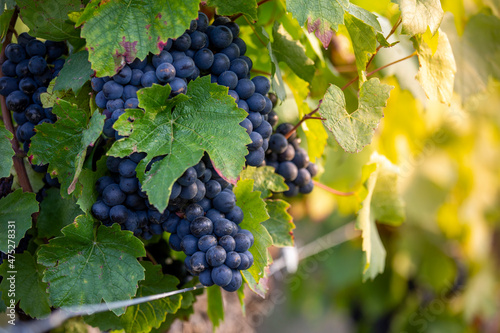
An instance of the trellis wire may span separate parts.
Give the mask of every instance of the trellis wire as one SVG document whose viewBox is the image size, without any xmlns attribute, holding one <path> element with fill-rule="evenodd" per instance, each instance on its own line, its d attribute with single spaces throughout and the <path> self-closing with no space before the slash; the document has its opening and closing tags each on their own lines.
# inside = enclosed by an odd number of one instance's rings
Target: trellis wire
<svg viewBox="0 0 500 333">
<path fill-rule="evenodd" d="M 195 286 L 174 291 L 126 300 L 113 302 L 59 308 L 45 319 L 31 321 L 7 328 L 0 328 L 0 332 L 17 333 L 42 333 L 58 327 L 67 320 L 74 317 L 84 315 L 88 315 L 144 303 L 196 290 L 206 288 L 200 284 Z M 269 277 L 286 267 L 288 272 L 294 272 L 300 261 L 353 239 L 359 236 L 359 232 L 355 231 L 353 222 L 352 222 L 334 230 L 328 234 L 313 241 L 300 248 L 285 248 L 284 254 L 271 265 Z"/>
</svg>

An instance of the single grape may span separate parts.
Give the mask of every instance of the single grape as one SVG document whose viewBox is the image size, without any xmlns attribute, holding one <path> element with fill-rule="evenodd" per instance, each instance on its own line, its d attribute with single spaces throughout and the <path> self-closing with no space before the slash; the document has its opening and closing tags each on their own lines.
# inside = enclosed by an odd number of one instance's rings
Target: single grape
<svg viewBox="0 0 500 333">
<path fill-rule="evenodd" d="M 201 237 L 198 242 L 198 247 L 200 251 L 205 252 L 212 247 L 216 246 L 217 244 L 217 239 L 215 236 L 211 235 L 205 235 Z"/>
<path fill-rule="evenodd" d="M 121 224 L 126 222 L 127 221 L 129 212 L 127 208 L 123 205 L 117 205 L 112 207 L 111 207 L 109 211 L 109 216 L 112 222 Z"/>
<path fill-rule="evenodd" d="M 188 255 L 193 255 L 197 250 L 198 252 L 198 238 L 192 235 L 189 235 L 189 234 L 182 238 L 181 245 L 181 249 Z"/>
<path fill-rule="evenodd" d="M 223 264 L 225 262 L 226 258 L 226 251 L 222 247 L 217 245 L 208 249 L 206 253 L 206 259 L 209 265 L 213 267 L 219 266 Z"/>
<path fill-rule="evenodd" d="M 91 211 L 94 217 L 96 217 L 98 220 L 103 221 L 109 218 L 110 207 L 106 205 L 103 201 L 99 200 L 93 204 Z"/>
<path fill-rule="evenodd" d="M 234 238 L 230 235 L 223 235 L 219 240 L 218 244 L 222 247 L 223 247 L 225 251 L 229 253 L 230 252 L 235 250 L 235 246 L 236 246 Z"/>
<path fill-rule="evenodd" d="M 192 269 L 195 274 L 199 274 L 209 268 L 209 266 L 207 262 L 205 253 L 200 251 L 194 253 L 191 257 L 190 262 Z"/>
<path fill-rule="evenodd" d="M 103 200 L 103 202 L 109 206 L 114 206 L 122 204 L 125 200 L 126 198 L 126 194 L 122 192 L 118 184 L 111 184 L 104 188 L 102 196 Z"/>
<path fill-rule="evenodd" d="M 215 47 L 219 49 L 223 49 L 227 47 L 232 43 L 233 37 L 231 30 L 228 27 L 224 26 L 217 26 L 216 28 L 211 31 L 209 36 L 210 38 L 210 43 Z"/>
<path fill-rule="evenodd" d="M 213 268 L 211 274 L 212 279 L 215 284 L 222 287 L 226 286 L 231 282 L 232 278 L 232 270 L 228 267 L 225 265 L 221 265 Z"/>
<path fill-rule="evenodd" d="M 238 290 L 241 287 L 242 283 L 243 283 L 241 274 L 239 270 L 232 270 L 232 277 L 230 283 L 225 286 L 223 286 L 223 289 L 229 292 L 234 292 Z"/>
<path fill-rule="evenodd" d="M 214 225 L 210 219 L 205 217 L 198 217 L 192 221 L 190 226 L 190 230 L 193 235 L 197 237 L 199 237 L 210 234 L 212 233 L 214 229 Z"/>
<path fill-rule="evenodd" d="M 156 76 L 160 82 L 168 82 L 172 81 L 175 77 L 176 73 L 176 69 L 175 68 L 171 63 L 166 62 L 159 65 L 156 70 Z"/>
</svg>

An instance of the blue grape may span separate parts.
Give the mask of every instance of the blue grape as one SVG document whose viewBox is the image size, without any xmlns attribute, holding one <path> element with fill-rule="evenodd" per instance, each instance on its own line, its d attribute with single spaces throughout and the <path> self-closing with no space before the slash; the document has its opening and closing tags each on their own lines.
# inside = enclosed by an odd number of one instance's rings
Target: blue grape
<svg viewBox="0 0 500 333">
<path fill-rule="evenodd" d="M 18 81 L 16 78 L 8 77 L 4 77 L 0 78 L 0 94 L 4 96 L 7 96 L 12 93 L 18 90 L 18 85 L 19 87 Z"/>
<path fill-rule="evenodd" d="M 219 245 L 224 248 L 224 250 L 228 253 L 235 250 L 235 246 L 236 246 L 234 238 L 230 235 L 225 235 L 221 237 L 218 242 Z"/>
<path fill-rule="evenodd" d="M 136 192 L 138 189 L 138 182 L 137 178 L 133 177 L 133 178 L 120 177 L 120 180 L 119 185 L 121 190 L 125 193 L 130 194 Z"/>
<path fill-rule="evenodd" d="M 24 113 L 18 112 L 14 112 L 13 115 L 13 117 L 17 124 L 20 126 L 27 122 L 28 120 L 26 118 Z"/>
<path fill-rule="evenodd" d="M 139 89 L 139 88 L 133 85 L 126 85 L 123 90 L 122 97 L 123 100 L 126 100 L 132 98 L 137 98 L 137 92 Z"/>
<path fill-rule="evenodd" d="M 114 206 L 122 204 L 125 201 L 126 197 L 125 193 L 121 190 L 118 184 L 109 184 L 103 191 L 102 198 L 103 202 L 109 206 Z"/>
<path fill-rule="evenodd" d="M 248 63 L 247 64 L 250 72 L 250 70 L 251 70 L 253 66 L 253 62 L 252 61 L 249 57 L 245 56 L 240 56 L 240 59 L 244 59 L 243 60 Z"/>
<path fill-rule="evenodd" d="M 137 98 L 130 98 L 125 101 L 124 106 L 125 109 L 131 109 L 138 108 L 139 104 L 139 102 Z"/>
<path fill-rule="evenodd" d="M 241 260 L 240 266 L 236 269 L 241 270 L 245 270 L 249 268 L 250 266 L 250 261 L 248 257 L 245 253 L 239 253 Z"/>
<path fill-rule="evenodd" d="M 234 39 L 238 38 L 239 32 L 240 34 L 240 29 L 238 24 L 232 21 L 225 23 L 224 26 L 228 27 L 231 31 Z"/>
<path fill-rule="evenodd" d="M 188 255 L 192 255 L 196 252 L 198 251 L 198 238 L 192 235 L 189 235 L 189 234 L 182 238 L 181 244 L 181 248 L 183 252 L 184 252 Z"/>
<path fill-rule="evenodd" d="M 144 73 L 141 78 L 141 85 L 144 87 L 150 87 L 154 84 L 159 82 L 158 81 L 156 74 L 156 70 L 152 70 Z"/>
<path fill-rule="evenodd" d="M 188 186 L 194 183 L 196 183 L 195 182 L 197 178 L 197 173 L 195 168 L 193 167 L 191 167 L 187 169 L 183 174 L 177 181 L 180 185 L 184 186 Z"/>
<path fill-rule="evenodd" d="M 213 63 L 211 67 L 211 73 L 218 76 L 219 75 L 230 68 L 230 61 L 226 54 L 219 53 L 215 53 Z"/>
<path fill-rule="evenodd" d="M 295 180 L 298 174 L 298 170 L 295 164 L 291 162 L 287 161 L 281 163 L 280 164 L 277 170 L 277 173 L 284 177 L 286 181 L 290 181 L 290 182 Z"/>
<path fill-rule="evenodd" d="M 253 126 L 251 122 L 248 118 L 246 118 L 240 123 L 240 127 L 241 126 L 246 129 L 247 134 L 250 134 L 253 130 Z"/>
<path fill-rule="evenodd" d="M 170 214 L 166 221 L 162 223 L 162 227 L 164 231 L 171 233 L 175 233 L 178 225 L 181 220 L 176 214 Z"/>
<path fill-rule="evenodd" d="M 213 227 L 214 225 L 213 231 L 216 236 L 221 237 L 225 236 L 226 235 L 231 235 L 233 232 L 233 223 L 227 219 L 226 218 L 222 218 L 215 221 L 214 220 Z"/>
<path fill-rule="evenodd" d="M 207 269 L 200 273 L 199 278 L 200 284 L 201 282 L 204 286 L 209 287 L 213 285 L 214 285 L 214 283 L 211 276 L 212 270 L 213 269 Z"/>
<path fill-rule="evenodd" d="M 185 78 L 190 76 L 193 72 L 195 68 L 195 66 L 194 62 L 191 58 L 187 57 L 184 57 L 184 58 L 176 60 L 172 63 L 175 68 L 176 74 L 177 77 L 181 78 Z"/>
<path fill-rule="evenodd" d="M 95 100 L 97 106 L 102 109 L 106 108 L 107 102 L 107 100 L 105 96 L 104 95 L 103 91 L 101 91 L 97 93 Z"/>
<path fill-rule="evenodd" d="M 168 82 L 172 81 L 175 77 L 176 73 L 176 69 L 175 68 L 171 63 L 166 62 L 159 65 L 156 70 L 156 76 L 160 82 Z"/>
<path fill-rule="evenodd" d="M 238 83 L 238 78 L 236 74 L 234 72 L 230 71 L 225 71 L 219 75 L 218 78 L 218 84 L 221 85 L 228 87 L 230 89 L 235 89 Z"/>
<path fill-rule="evenodd" d="M 252 96 L 255 92 L 255 87 L 254 83 L 250 80 L 245 78 L 241 78 L 238 82 L 238 83 L 235 89 L 238 94 L 241 98 L 246 100 L 247 99 Z"/>
<path fill-rule="evenodd" d="M 3 75 L 12 77 L 16 75 L 16 68 L 17 64 L 9 60 L 6 60 L 2 65 L 2 71 Z"/>
<path fill-rule="evenodd" d="M 264 96 L 269 92 L 270 87 L 270 83 L 269 79 L 263 76 L 257 76 L 252 79 L 252 80 L 254 83 L 256 88 L 256 92 Z"/>
<path fill-rule="evenodd" d="M 203 48 L 195 53 L 193 60 L 194 60 L 196 66 L 201 70 L 209 70 L 212 65 L 214 61 L 214 57 L 213 52 L 206 48 Z"/>
<path fill-rule="evenodd" d="M 215 236 L 211 235 L 205 235 L 201 237 L 198 242 L 198 247 L 200 251 L 205 252 L 212 247 L 216 246 L 217 244 L 217 240 Z"/>
<path fill-rule="evenodd" d="M 167 51 L 161 51 L 159 55 L 154 55 L 152 58 L 152 63 L 155 68 L 164 63 L 173 63 L 173 58 L 171 54 Z"/>
<path fill-rule="evenodd" d="M 39 56 L 35 56 L 30 59 L 28 64 L 28 68 L 31 73 L 35 75 L 39 75 L 43 73 L 47 67 L 47 63 L 45 59 Z"/>
<path fill-rule="evenodd" d="M 177 229 L 177 233 L 178 235 L 181 239 L 190 234 L 190 222 L 185 219 L 182 219 L 178 224 Z"/>
<path fill-rule="evenodd" d="M 113 76 L 113 80 L 117 83 L 121 85 L 126 85 L 130 82 L 132 75 L 132 70 L 129 66 L 125 65 L 117 74 Z"/>
<path fill-rule="evenodd" d="M 222 189 L 220 185 L 217 181 L 213 180 L 211 180 L 206 183 L 206 197 L 210 199 L 212 199 L 216 197 L 221 191 Z"/>
<path fill-rule="evenodd" d="M 46 47 L 44 43 L 38 40 L 34 39 L 33 38 L 26 46 L 26 50 L 27 54 L 31 57 L 38 56 L 44 57 L 46 54 Z"/>
<path fill-rule="evenodd" d="M 240 56 L 240 51 L 237 45 L 233 43 L 232 42 L 229 46 L 221 50 L 220 53 L 224 54 L 228 57 L 230 61 L 232 61 L 236 59 Z"/>
<path fill-rule="evenodd" d="M 99 200 L 92 205 L 91 211 L 94 217 L 95 217 L 99 220 L 103 221 L 109 218 L 110 207 L 106 205 L 103 201 Z"/>
<path fill-rule="evenodd" d="M 30 100 L 30 98 L 24 93 L 18 90 L 16 90 L 9 94 L 6 99 L 7 108 L 12 111 L 17 112 L 23 112 L 28 105 Z"/>
<path fill-rule="evenodd" d="M 211 274 L 212 279 L 215 284 L 222 287 L 226 286 L 231 282 L 232 278 L 232 270 L 228 267 L 225 265 L 221 265 L 213 268 Z"/>
<path fill-rule="evenodd" d="M 199 50 L 208 46 L 208 36 L 204 33 L 200 31 L 195 31 L 190 35 L 191 39 L 191 44 L 190 48 L 193 50 Z"/>
<path fill-rule="evenodd" d="M 161 223 L 162 215 L 160 212 L 155 209 L 150 208 L 147 212 L 148 216 L 148 219 L 151 224 L 159 224 Z"/>
<path fill-rule="evenodd" d="M 180 237 L 177 234 L 173 233 L 175 234 L 171 234 L 169 238 L 169 244 L 172 249 L 176 251 L 181 251 L 181 241 Z"/>
<path fill-rule="evenodd" d="M 314 182 L 313 184 L 312 179 L 309 183 L 299 188 L 299 192 L 303 194 L 307 194 L 311 193 L 314 187 Z"/>
<path fill-rule="evenodd" d="M 209 20 L 207 16 L 202 12 L 198 12 L 197 29 L 199 31 L 204 32 L 207 28 L 209 24 Z"/>
<path fill-rule="evenodd" d="M 135 177 L 136 173 L 137 162 L 135 164 L 132 160 L 128 159 L 124 159 L 119 165 L 118 170 L 121 176 L 126 177 Z"/>
<path fill-rule="evenodd" d="M 295 154 L 295 149 L 292 144 L 288 143 L 287 147 L 284 152 L 278 155 L 278 160 L 279 162 L 290 161 L 294 158 Z"/>
<path fill-rule="evenodd" d="M 213 200 L 213 206 L 218 210 L 221 212 L 225 213 L 230 211 L 234 208 L 235 204 L 235 197 L 233 193 L 229 193 L 224 191 L 221 191 Z"/>
<path fill-rule="evenodd" d="M 136 58 L 133 62 L 129 64 L 130 68 L 134 70 L 134 69 L 138 69 L 141 70 L 145 68 L 147 64 L 147 58 L 141 61 L 139 58 Z"/>
<path fill-rule="evenodd" d="M 191 222 L 198 217 L 200 217 L 204 215 L 204 211 L 202 207 L 200 205 L 196 204 L 189 204 L 191 205 L 187 206 L 184 212 L 186 219 Z"/>
<path fill-rule="evenodd" d="M 258 149 L 262 147 L 263 142 L 263 138 L 262 137 L 259 133 L 254 131 L 255 132 L 250 133 L 250 138 L 252 141 L 252 143 L 248 144 L 247 147 L 249 151 L 253 151 Z"/>
<path fill-rule="evenodd" d="M 238 233 L 246 235 L 250 240 L 250 248 L 254 243 L 254 237 L 253 235 L 250 231 L 245 229 L 241 229 Z"/>
<path fill-rule="evenodd" d="M 145 200 L 136 193 L 130 193 L 132 194 L 128 194 L 125 203 L 126 206 L 137 211 L 137 210 L 141 210 L 146 208 L 144 201 Z M 126 179 L 130 179 L 132 178 L 128 178 Z"/>
<path fill-rule="evenodd" d="M 45 117 L 42 107 L 36 104 L 31 104 L 33 105 L 28 106 L 25 111 L 25 116 L 28 121 L 36 125 L 37 124 Z"/>
<path fill-rule="evenodd" d="M 238 79 L 245 79 L 248 75 L 249 72 L 248 65 L 243 59 L 235 59 L 231 61 L 230 70 L 231 71 L 232 71 L 237 75 Z"/>
<path fill-rule="evenodd" d="M 223 49 L 227 47 L 232 43 L 233 37 L 231 30 L 228 27 L 224 26 L 217 26 L 216 28 L 210 31 L 210 40 L 211 44 L 215 47 L 219 49 Z"/>
<path fill-rule="evenodd" d="M 249 111 L 248 114 L 248 119 L 252 122 L 253 128 L 257 128 L 258 127 L 262 124 L 263 120 L 263 116 L 258 112 Z"/>
<path fill-rule="evenodd" d="M 269 139 L 272 133 L 272 127 L 269 122 L 265 121 L 263 121 L 260 126 L 254 129 L 255 132 L 259 133 L 262 137 L 264 139 Z"/>
<path fill-rule="evenodd" d="M 138 86 L 141 85 L 141 80 L 144 73 L 142 70 L 138 69 L 133 69 L 132 72 L 131 81 L 130 79 L 130 84 L 134 86 Z"/>
<path fill-rule="evenodd" d="M 122 224 L 120 223 L 125 223 L 128 218 L 128 214 L 129 212 L 127 208 L 123 205 L 117 205 L 112 207 L 111 207 L 109 212 L 109 216 L 112 222 Z"/>
<path fill-rule="evenodd" d="M 7 59 L 16 64 L 20 62 L 26 58 L 26 53 L 25 48 L 20 45 L 16 44 L 12 43 L 14 44 L 9 44 L 5 49 L 5 54 L 7 58 Z"/>
<path fill-rule="evenodd" d="M 244 252 L 248 250 L 250 248 L 251 244 L 250 238 L 245 234 L 241 233 L 237 233 L 235 237 L 234 235 L 235 245 L 236 243 L 235 250 L 237 252 Z"/>
<path fill-rule="evenodd" d="M 103 86 L 102 92 L 104 93 L 104 97 L 109 100 L 110 99 L 117 99 L 121 97 L 123 92 L 123 86 L 120 84 L 114 81 L 107 81 Z"/>
<path fill-rule="evenodd" d="M 227 253 L 225 262 L 223 263 L 230 268 L 234 269 L 238 268 L 241 263 L 241 259 L 240 255 L 236 252 L 235 251 L 231 251 Z"/>
<path fill-rule="evenodd" d="M 237 206 L 235 206 L 230 212 L 226 213 L 226 218 L 231 221 L 232 221 L 237 224 L 241 223 L 243 221 L 244 215 L 244 214 L 241 208 Z"/>
<path fill-rule="evenodd" d="M 202 216 L 196 218 L 191 222 L 190 229 L 191 233 L 196 237 L 201 237 L 212 233 L 214 229 L 214 225 L 210 219 Z"/>
<path fill-rule="evenodd" d="M 66 50 L 66 46 L 65 42 L 61 42 L 49 41 L 48 39 L 45 43 L 47 56 L 48 59 L 56 59 L 60 57 L 64 54 Z"/>
<path fill-rule="evenodd" d="M 189 49 L 191 45 L 191 39 L 189 35 L 190 34 L 185 33 L 179 37 L 174 41 L 173 42 L 173 46 L 176 50 L 181 51 L 185 51 Z"/>
<path fill-rule="evenodd" d="M 191 257 L 190 262 L 192 269 L 195 274 L 199 274 L 208 269 L 210 267 L 209 266 L 206 260 L 206 256 L 204 252 L 199 251 L 194 253 Z"/>
<path fill-rule="evenodd" d="M 225 262 L 226 258 L 226 251 L 222 247 L 217 245 L 208 249 L 206 253 L 206 259 L 209 265 L 213 267 L 216 267 L 221 265 Z"/>
<path fill-rule="evenodd" d="M 266 105 L 266 102 L 264 96 L 257 92 L 250 97 L 246 100 L 247 103 L 251 111 L 258 112 L 259 112 L 263 111 Z"/>
<path fill-rule="evenodd" d="M 182 189 L 182 185 L 181 187 L 177 182 L 175 182 L 172 187 L 170 198 L 170 200 L 176 199 L 180 194 Z"/>
<path fill-rule="evenodd" d="M 208 211 L 207 211 L 205 216 L 211 220 L 211 221 L 215 223 L 218 220 L 222 218 L 224 218 L 224 214 L 219 211 L 216 209 L 212 209 Z"/>
<path fill-rule="evenodd" d="M 124 104 L 123 100 L 119 98 L 120 99 L 108 100 L 106 104 L 106 109 L 111 112 L 113 112 L 119 109 L 123 109 L 124 105 Z"/>
<path fill-rule="evenodd" d="M 102 90 L 104 83 L 105 83 L 103 79 L 99 77 L 93 77 L 91 80 L 91 84 L 92 88 L 95 92 L 99 92 Z"/>
<path fill-rule="evenodd" d="M 241 286 L 243 282 L 241 274 L 239 270 L 232 270 L 232 276 L 231 280 L 227 285 L 223 286 L 223 289 L 229 292 L 234 292 L 238 290 Z"/>
<path fill-rule="evenodd" d="M 269 148 L 270 148 L 272 152 L 279 154 L 283 153 L 286 149 L 288 145 L 288 142 L 284 135 L 280 134 L 281 133 L 276 133 L 272 135 L 271 136 L 269 142 Z"/>
<path fill-rule="evenodd" d="M 297 167 L 298 168 L 307 168 L 310 163 L 309 156 L 306 150 L 302 148 L 300 148 L 296 150 L 295 156 L 292 161 Z"/>
<path fill-rule="evenodd" d="M 246 43 L 240 38 L 238 37 L 233 39 L 233 43 L 237 45 L 240 51 L 240 56 L 243 56 L 246 52 L 247 48 Z"/>
<path fill-rule="evenodd" d="M 169 84 L 172 90 L 171 91 L 171 95 L 174 96 L 178 95 L 179 94 L 185 94 L 187 90 L 187 85 L 185 81 L 183 79 L 179 78 L 174 78 Z"/>
<path fill-rule="evenodd" d="M 265 153 L 262 147 L 256 150 L 252 151 L 251 150 L 247 156 L 246 154 L 246 161 L 248 165 L 253 166 L 261 166 L 264 161 L 265 157 Z"/>
</svg>

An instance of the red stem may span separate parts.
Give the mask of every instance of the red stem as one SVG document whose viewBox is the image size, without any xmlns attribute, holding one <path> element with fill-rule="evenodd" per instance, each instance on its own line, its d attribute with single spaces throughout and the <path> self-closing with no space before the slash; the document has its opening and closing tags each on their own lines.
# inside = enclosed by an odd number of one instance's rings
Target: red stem
<svg viewBox="0 0 500 333">
<path fill-rule="evenodd" d="M 16 171 L 21 188 L 26 192 L 33 192 L 24 164 L 22 156 L 26 155 L 19 149 L 19 143 L 16 137 L 16 132 L 12 120 L 10 112 L 7 108 L 5 96 L 0 96 L 0 103 L 2 111 L 2 116 L 6 129 L 10 131 L 13 135 L 13 139 L 10 140 L 13 149 L 15 153 L 13 157 L 13 162 L 15 170 Z M 5 54 L 5 49 L 11 42 L 15 24 L 17 20 L 19 11 L 17 6 L 10 21 L 9 29 L 5 38 L 0 56 L 0 65 L 3 64 L 6 59 Z M 0 78 L 3 77 L 3 73 L 0 68 Z"/>
<path fill-rule="evenodd" d="M 309 113 L 305 115 L 284 137 L 288 139 L 294 133 L 303 122 L 309 119 L 314 119 L 325 120 L 324 118 L 320 117 L 313 117 L 313 116 L 319 109 L 319 104 L 318 107 Z"/>
<path fill-rule="evenodd" d="M 351 196 L 355 194 L 355 192 L 342 192 L 331 188 L 317 181 L 313 180 L 314 185 L 335 195 L 342 196 Z"/>
</svg>

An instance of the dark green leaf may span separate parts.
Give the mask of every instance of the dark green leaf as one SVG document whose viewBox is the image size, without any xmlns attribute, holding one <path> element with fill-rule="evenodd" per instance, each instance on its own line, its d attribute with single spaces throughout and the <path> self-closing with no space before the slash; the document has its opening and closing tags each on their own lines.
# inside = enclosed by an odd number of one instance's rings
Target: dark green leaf
<svg viewBox="0 0 500 333">
<path fill-rule="evenodd" d="M 32 220 L 31 215 L 39 210 L 38 203 L 35 198 L 36 197 L 35 193 L 23 192 L 20 188 L 0 200 L 0 236 L 0 251 L 6 253 L 12 250 L 17 246 L 19 242 L 24 236 L 27 230 L 31 228 L 32 224 Z M 14 224 L 9 224 L 8 221 L 14 221 Z M 15 230 L 15 234 L 11 231 L 8 230 Z M 9 225 L 14 225 L 14 227 L 9 227 Z M 11 237 L 7 235 L 15 235 Z"/>
<path fill-rule="evenodd" d="M 12 159 L 15 154 L 10 141 L 13 137 L 12 133 L 5 128 L 2 123 L 0 126 L 0 178 L 5 177 L 9 177 L 11 169 L 13 165 L 13 159 Z"/>
<path fill-rule="evenodd" d="M 153 328 L 159 328 L 162 322 L 165 321 L 167 314 L 175 314 L 181 305 L 182 295 L 175 295 L 150 302 L 127 307 L 125 313 L 119 317 L 110 311 L 89 316 L 85 318 L 86 322 L 103 330 L 123 330 L 128 333 L 141 333 L 148 332 Z M 155 265 L 146 261 L 141 263 L 145 270 L 145 280 L 139 282 L 139 288 L 137 292 L 136 298 L 154 295 L 176 290 L 179 281 L 176 277 L 169 275 L 163 275 L 160 265 Z"/>
<path fill-rule="evenodd" d="M 362 20 L 346 12 L 345 17 L 345 25 L 350 35 L 354 51 L 358 73 L 358 74 L 362 82 L 366 80 L 364 73 L 366 69 L 366 65 L 371 55 L 375 53 L 377 46 L 377 40 L 376 33 L 373 27 Z"/>
<path fill-rule="evenodd" d="M 2 13 L 0 16 L 0 40 L 3 40 L 7 33 L 10 25 L 10 21 L 14 12 L 14 10 L 8 10 L 4 11 L 4 7 L 0 4 L 0 6 Z"/>
<path fill-rule="evenodd" d="M 97 170 L 94 172 L 88 169 L 83 169 L 78 179 L 78 182 L 75 189 L 74 196 L 78 198 L 77 203 L 84 212 L 89 212 L 93 204 L 97 201 L 98 195 L 94 185 L 99 178 L 105 175 L 108 170 L 106 164 L 107 157 L 103 156 L 97 163 Z"/>
<path fill-rule="evenodd" d="M 295 74 L 307 82 L 311 81 L 315 71 L 314 62 L 306 56 L 304 46 L 299 41 L 295 41 L 277 21 L 273 28 L 273 41 L 271 45 L 273 54 L 277 61 L 286 63 Z"/>
<path fill-rule="evenodd" d="M 103 127 L 105 116 L 96 111 L 89 120 L 89 114 L 75 105 L 63 100 L 58 100 L 53 109 L 53 113 L 58 116 L 58 121 L 54 124 L 50 124 L 46 123 L 36 126 L 37 134 L 33 137 L 29 152 L 34 156 L 33 163 L 38 164 L 49 164 L 48 172 L 54 177 L 58 178 L 61 184 L 61 193 L 71 193 L 74 189 L 84 162 L 88 146 L 94 143 L 99 137 Z"/>
<path fill-rule="evenodd" d="M 90 80 L 90 77 L 93 73 L 90 62 L 88 60 L 88 51 L 85 50 L 75 53 L 68 57 L 55 82 L 54 91 L 65 90 L 72 90 L 76 95 L 80 90 L 85 83 Z"/>
<path fill-rule="evenodd" d="M 0 14 L 3 14 L 5 10 L 12 10 L 14 9 L 16 5 L 16 1 L 14 0 L 0 0 Z"/>
<path fill-rule="evenodd" d="M 138 176 L 142 184 L 142 189 L 147 192 L 150 202 L 162 212 L 167 206 L 172 185 L 188 167 L 196 164 L 201 158 L 204 152 L 208 153 L 216 169 L 230 181 L 234 182 L 243 168 L 247 151 L 245 145 L 251 142 L 245 130 L 239 124 L 248 113 L 238 108 L 233 98 L 227 94 L 228 88 L 210 83 L 210 77 L 206 76 L 189 82 L 187 95 L 179 95 L 169 100 L 170 87 L 157 85 L 138 91 L 139 106 L 146 111 L 131 110 L 120 117 L 114 126 L 121 135 L 130 135 L 126 138 L 115 142 L 108 154 L 115 156 L 126 156 L 136 151 L 149 153 L 147 157 L 138 166 Z M 153 164 L 150 171 L 144 174 L 145 167 L 153 157 L 168 154 L 164 159 Z"/>
<path fill-rule="evenodd" d="M 344 94 L 340 88 L 334 85 L 331 85 L 324 97 L 321 105 L 319 111 L 322 117 L 327 118 L 324 122 L 326 127 L 333 133 L 340 146 L 347 152 L 359 152 L 365 146 L 371 142 L 374 132 L 383 116 L 382 110 L 385 106 L 392 87 L 388 85 L 380 83 L 379 78 L 372 78 L 361 85 L 358 109 L 350 114 L 347 112 Z"/>
<path fill-rule="evenodd" d="M 247 16 L 251 19 L 255 21 L 258 19 L 257 12 L 257 8 L 258 8 L 256 0 L 208 0 L 207 4 L 212 7 L 216 7 L 217 13 L 219 15 L 224 15 L 229 16 L 235 14 L 241 13 Z"/>
<path fill-rule="evenodd" d="M 207 288 L 207 313 L 214 327 L 218 327 L 224 319 L 224 309 L 222 296 L 220 287 L 215 285 Z"/>
<path fill-rule="evenodd" d="M 175 38 L 181 35 L 189 26 L 191 20 L 196 19 L 198 14 L 199 0 L 188 0 L 180 2 L 172 2 L 168 0 L 129 0 L 127 1 L 115 1 L 91 2 L 77 21 L 77 26 L 83 25 L 81 34 L 86 39 L 90 55 L 89 59 L 98 76 L 114 75 L 125 62 L 130 63 L 136 58 L 144 59 L 151 52 L 156 54 L 161 51 L 168 38 Z"/>
<path fill-rule="evenodd" d="M 22 20 L 30 29 L 30 35 L 50 40 L 58 41 L 62 41 L 79 38 L 79 29 L 75 29 L 74 25 L 68 18 L 69 13 L 81 10 L 81 1 L 77 0 L 40 0 L 36 1 L 30 0 L 16 0 L 20 10 L 20 15 Z"/>
<path fill-rule="evenodd" d="M 0 289 L 3 300 L 8 304 L 10 303 L 9 291 L 11 280 L 7 279 L 11 276 L 14 276 L 16 286 L 14 300 L 19 303 L 19 307 L 31 317 L 39 318 L 47 315 L 51 312 L 49 295 L 46 291 L 48 287 L 47 283 L 42 282 L 42 275 L 44 268 L 42 265 L 36 263 L 35 258 L 27 251 L 21 254 L 15 254 L 15 261 L 12 268 L 6 259 L 0 267 L 0 276 L 4 277 L 0 285 Z M 9 271 L 16 271 L 13 275 Z"/>
<path fill-rule="evenodd" d="M 241 228 L 248 230 L 253 234 L 255 240 L 253 245 L 249 250 L 254 257 L 254 263 L 252 267 L 242 272 L 243 276 L 248 283 L 251 289 L 254 290 L 255 286 L 264 275 L 266 267 L 271 263 L 271 259 L 267 249 L 272 245 L 273 241 L 271 236 L 262 223 L 270 218 L 266 209 L 266 204 L 262 198 L 260 191 L 253 191 L 254 182 L 251 178 L 244 180 L 240 180 L 234 190 L 237 199 L 236 204 L 243 210 L 244 216 L 244 221 L 240 224 Z M 252 285 L 250 281 L 254 282 Z"/>
<path fill-rule="evenodd" d="M 286 5 L 287 9 L 298 21 L 301 26 L 305 26 L 307 20 L 307 27 L 309 32 L 315 31 L 316 36 L 319 38 L 325 48 L 328 47 L 329 44 L 333 35 L 333 30 L 338 30 L 338 25 L 344 23 L 344 12 L 349 6 L 349 0 L 286 0 Z"/>
<path fill-rule="evenodd" d="M 290 206 L 286 201 L 280 200 L 266 200 L 268 214 L 270 215 L 270 218 L 266 221 L 263 224 L 273 239 L 273 245 L 279 247 L 294 246 L 294 239 L 293 230 L 295 227 L 292 216 L 287 211 Z"/>
<path fill-rule="evenodd" d="M 285 182 L 283 177 L 275 172 L 274 168 L 269 166 L 257 167 L 248 166 L 241 172 L 240 177 L 241 180 L 250 179 L 254 179 L 254 185 L 253 190 L 261 192 L 261 198 L 266 198 L 272 195 L 272 192 L 283 192 L 289 189 Z"/>
<path fill-rule="evenodd" d="M 285 86 L 279 66 L 279 62 L 276 56 L 273 51 L 269 36 L 263 27 L 260 27 L 262 35 L 265 37 L 267 43 L 267 47 L 271 61 L 271 85 L 272 89 L 276 94 L 278 98 L 282 101 L 286 99 L 286 93 Z"/>
<path fill-rule="evenodd" d="M 52 188 L 47 191 L 47 197 L 45 197 L 40 206 L 40 213 L 37 220 L 38 236 L 42 238 L 50 238 L 54 236 L 62 236 L 61 229 L 67 225 L 73 222 L 78 215 L 83 214 L 73 198 L 62 198 L 59 190 L 55 188 Z"/>
<path fill-rule="evenodd" d="M 425 33 L 428 26 L 433 34 L 437 31 L 444 16 L 444 12 L 441 6 L 440 0 L 413 0 L 409 1 L 403 0 L 392 0 L 400 5 L 402 24 L 402 32 L 411 35 L 421 34 Z"/>
<path fill-rule="evenodd" d="M 130 299 L 135 296 L 138 286 L 138 281 L 144 279 L 144 269 L 135 258 L 145 256 L 144 244 L 129 231 L 121 231 L 119 225 L 115 224 L 111 227 L 101 226 L 94 230 L 92 217 L 83 214 L 77 218 L 75 222 L 62 229 L 63 237 L 54 238 L 47 244 L 41 246 L 38 252 L 38 262 L 47 267 L 44 273 L 43 281 L 49 283 L 50 299 L 54 307 L 71 306 L 100 303 L 102 299 L 107 302 Z M 118 315 L 125 313 L 125 309 L 115 309 L 114 313 Z"/>
</svg>

